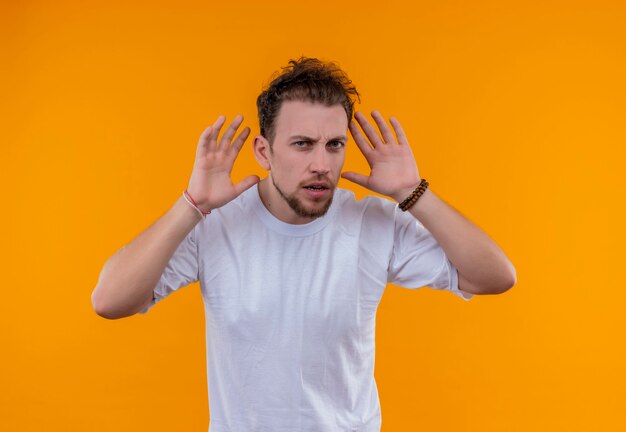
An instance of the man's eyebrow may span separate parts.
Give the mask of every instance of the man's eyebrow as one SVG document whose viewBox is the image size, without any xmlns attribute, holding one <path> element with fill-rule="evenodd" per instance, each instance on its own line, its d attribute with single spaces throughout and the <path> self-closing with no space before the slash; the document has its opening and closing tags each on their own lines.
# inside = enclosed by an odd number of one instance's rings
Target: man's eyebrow
<svg viewBox="0 0 626 432">
<path fill-rule="evenodd" d="M 291 136 L 288 141 L 294 140 L 298 140 L 315 142 L 317 140 L 315 139 L 307 136 L 301 135 L 294 135 L 296 136 Z M 347 141 L 347 137 L 344 135 L 339 135 L 341 136 L 337 136 L 330 139 L 331 141 L 340 140 Z"/>
</svg>

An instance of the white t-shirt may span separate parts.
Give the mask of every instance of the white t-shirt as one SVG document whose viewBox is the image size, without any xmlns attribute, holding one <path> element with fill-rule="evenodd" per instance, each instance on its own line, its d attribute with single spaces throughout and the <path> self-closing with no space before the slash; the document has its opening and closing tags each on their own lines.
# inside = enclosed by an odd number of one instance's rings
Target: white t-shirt
<svg viewBox="0 0 626 432">
<path fill-rule="evenodd" d="M 434 289 L 450 291 L 468 301 L 474 296 L 459 290 L 457 271 L 431 233 L 408 212 L 402 212 L 394 202 L 371 195 L 357 202 L 352 191 L 337 188 L 330 208 L 326 215 L 306 224 L 292 225 L 276 219 L 261 202 L 256 185 L 198 223 L 177 249 L 154 290 L 155 300 L 140 313 L 145 314 L 153 305 L 181 287 L 199 280 L 205 309 L 210 421 L 209 432 L 316 432 L 339 431 L 379 432 L 381 424 L 380 404 L 374 375 L 376 310 L 388 282 L 408 288 L 419 288 L 427 285 Z"/>
</svg>

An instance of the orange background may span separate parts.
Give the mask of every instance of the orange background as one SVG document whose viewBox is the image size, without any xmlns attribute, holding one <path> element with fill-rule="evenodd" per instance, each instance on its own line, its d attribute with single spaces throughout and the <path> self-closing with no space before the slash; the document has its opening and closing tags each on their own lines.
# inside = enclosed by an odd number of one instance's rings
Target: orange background
<svg viewBox="0 0 626 432">
<path fill-rule="evenodd" d="M 621 1 L 441 1 L 223 2 L 21 1 L 0 3 L 0 119 L 2 123 L 3 291 L 0 309 L 2 352 L 0 363 L 0 431 L 206 431 L 209 420 L 205 363 L 204 316 L 198 283 L 173 294 L 146 315 L 111 321 L 95 315 L 90 298 L 105 260 L 168 210 L 188 184 L 199 134 L 222 113 L 230 120 L 239 112 L 258 134 L 255 99 L 273 72 L 301 54 L 336 61 L 349 73 L 363 97 L 358 110 L 397 116 L 408 135 L 421 173 L 437 194 L 487 232 L 501 246 L 517 268 L 518 284 L 504 295 L 475 297 L 471 302 L 428 288 L 415 291 L 389 286 L 378 311 L 376 375 L 382 405 L 383 431 L 626 431 L 626 374 L 624 253 L 625 231 L 626 5 Z M 249 138 L 233 170 L 235 181 L 251 174 L 265 175 L 252 156 Z M 351 140 L 345 169 L 367 173 L 365 161 Z M 368 192 L 342 179 L 340 185 L 364 195 Z"/>
</svg>

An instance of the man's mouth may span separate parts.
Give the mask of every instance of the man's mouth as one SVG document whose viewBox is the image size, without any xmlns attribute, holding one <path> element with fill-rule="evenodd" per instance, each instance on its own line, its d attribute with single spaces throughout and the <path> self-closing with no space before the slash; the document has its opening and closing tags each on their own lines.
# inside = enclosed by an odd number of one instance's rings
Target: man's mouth
<svg viewBox="0 0 626 432">
<path fill-rule="evenodd" d="M 329 185 L 325 183 L 314 183 L 304 186 L 305 189 L 307 189 L 315 191 L 321 191 L 325 190 L 330 189 Z"/>
</svg>

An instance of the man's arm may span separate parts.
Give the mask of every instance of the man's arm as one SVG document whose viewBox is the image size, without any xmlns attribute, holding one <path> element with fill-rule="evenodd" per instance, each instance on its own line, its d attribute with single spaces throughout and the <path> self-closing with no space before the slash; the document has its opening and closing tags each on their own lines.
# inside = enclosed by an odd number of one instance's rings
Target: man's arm
<svg viewBox="0 0 626 432">
<path fill-rule="evenodd" d="M 481 229 L 466 218 L 462 214 L 439 198 L 434 192 L 427 188 L 414 205 L 407 210 L 433 235 L 459 273 L 459 289 L 474 294 L 497 294 L 505 292 L 516 283 L 516 272 L 512 263 L 494 241 Z M 396 201 L 401 202 L 416 188 L 410 188 L 400 192 L 393 197 Z"/>
<path fill-rule="evenodd" d="M 107 319 L 117 319 L 133 315 L 146 307 L 153 297 L 153 290 L 160 278 L 167 264 L 182 241 L 202 218 L 184 199 L 181 195 L 169 211 L 127 245 L 111 256 L 102 269 L 97 285 L 92 294 L 92 304 L 97 314 Z"/>
<path fill-rule="evenodd" d="M 106 262 L 101 272 L 97 285 L 92 294 L 92 304 L 97 314 L 105 318 L 114 319 L 126 317 L 141 311 L 152 301 L 154 290 L 169 261 L 181 243 L 203 217 L 181 195 L 169 211 L 130 243 L 122 248 Z M 206 129 L 201 135 L 197 145 L 195 162 L 187 190 L 200 210 L 204 212 L 221 207 L 259 181 L 259 176 L 249 176 L 234 185 L 229 177 L 235 160 L 250 132 L 248 126 L 232 141 L 236 132 L 243 120 L 243 116 L 239 115 L 231 123 L 218 144 L 217 138 L 226 118 L 221 115 L 214 124 Z"/>
<path fill-rule="evenodd" d="M 415 217 L 431 232 L 459 273 L 459 289 L 474 294 L 495 294 L 504 292 L 516 283 L 516 270 L 504 253 L 488 235 L 441 199 L 431 190 L 427 189 L 424 193 L 408 211 Z M 343 177 L 369 189 L 387 196 L 399 202 L 403 201 L 417 187 L 421 180 L 416 163 L 402 127 L 396 119 L 391 117 L 390 121 L 396 133 L 397 142 L 381 114 L 373 110 L 372 115 L 382 135 L 382 139 L 362 113 L 356 113 L 355 117 L 365 133 L 367 141 L 354 121 L 350 121 L 350 131 L 357 145 L 365 157 L 371 169 L 370 176 L 349 172 L 342 173 Z"/>
</svg>

